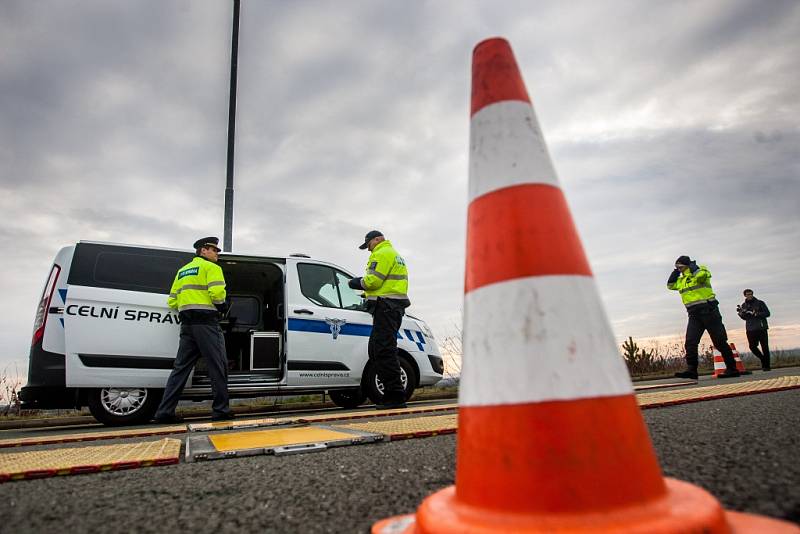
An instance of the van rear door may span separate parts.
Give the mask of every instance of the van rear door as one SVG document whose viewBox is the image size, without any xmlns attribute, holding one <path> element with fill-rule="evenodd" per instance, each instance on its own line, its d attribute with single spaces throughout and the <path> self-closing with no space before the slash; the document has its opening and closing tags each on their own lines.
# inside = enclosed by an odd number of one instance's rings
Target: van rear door
<svg viewBox="0 0 800 534">
<path fill-rule="evenodd" d="M 166 306 L 167 297 L 175 272 L 191 258 L 191 254 L 175 251 L 83 242 L 77 245 L 69 275 L 64 313 L 66 352 L 66 386 L 79 387 L 164 387 L 177 350 L 179 325 L 177 314 Z"/>
</svg>

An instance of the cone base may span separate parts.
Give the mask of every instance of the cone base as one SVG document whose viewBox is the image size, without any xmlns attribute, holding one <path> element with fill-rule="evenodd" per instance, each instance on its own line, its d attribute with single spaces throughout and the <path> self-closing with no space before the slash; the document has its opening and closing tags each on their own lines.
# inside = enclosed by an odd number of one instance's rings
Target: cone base
<svg viewBox="0 0 800 534">
<path fill-rule="evenodd" d="M 372 526 L 371 534 L 463 534 L 573 532 L 618 532 L 663 534 L 683 532 L 724 533 L 757 533 L 761 534 L 784 533 L 800 533 L 800 528 L 790 523 L 761 516 L 725 511 L 713 496 L 701 488 L 675 479 L 665 478 L 668 493 L 664 498 L 628 508 L 579 514 L 520 514 L 484 509 L 465 505 L 457 501 L 455 486 L 448 487 L 426 498 L 415 515 L 396 516 L 378 522 Z"/>
</svg>

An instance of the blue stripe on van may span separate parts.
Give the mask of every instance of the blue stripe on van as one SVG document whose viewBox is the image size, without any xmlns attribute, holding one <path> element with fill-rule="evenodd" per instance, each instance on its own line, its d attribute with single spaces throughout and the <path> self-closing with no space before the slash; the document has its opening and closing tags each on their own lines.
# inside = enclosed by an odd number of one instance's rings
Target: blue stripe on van
<svg viewBox="0 0 800 534">
<path fill-rule="evenodd" d="M 61 297 L 63 302 L 66 303 L 67 289 L 58 289 L 58 291 Z"/>
<path fill-rule="evenodd" d="M 323 320 L 315 320 L 294 318 L 290 318 L 288 322 L 288 330 L 295 331 L 331 334 L 330 326 Z M 341 328 L 340 335 L 351 335 L 368 337 L 371 333 L 372 325 L 344 323 Z"/>
<path fill-rule="evenodd" d="M 306 319 L 296 318 L 289 318 L 288 323 L 288 330 L 292 331 L 331 334 L 330 326 L 323 320 Z M 367 337 L 371 335 L 372 325 L 352 323 L 345 323 L 341 328 L 339 335 L 346 335 Z M 409 340 L 415 343 L 420 351 L 424 351 L 424 343 L 417 342 L 413 337 L 412 332 L 405 328 L 404 330 Z M 413 331 L 421 339 L 423 339 L 421 333 L 417 331 Z M 402 335 L 398 332 L 397 339 L 402 340 Z"/>
</svg>

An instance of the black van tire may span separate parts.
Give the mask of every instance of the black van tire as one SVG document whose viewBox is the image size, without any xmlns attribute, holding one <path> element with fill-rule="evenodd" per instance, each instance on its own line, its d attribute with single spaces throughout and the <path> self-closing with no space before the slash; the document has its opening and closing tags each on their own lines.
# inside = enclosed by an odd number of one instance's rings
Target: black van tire
<svg viewBox="0 0 800 534">
<path fill-rule="evenodd" d="M 367 396 L 360 387 L 355 389 L 337 390 L 328 391 L 331 399 L 337 406 L 348 409 L 355 408 L 363 404 L 367 397 Z"/>
<path fill-rule="evenodd" d="M 380 390 L 378 384 L 379 380 L 374 366 L 370 362 L 366 367 L 362 381 L 362 390 L 364 390 L 368 398 L 375 404 L 381 404 L 383 401 L 382 383 Z M 413 366 L 404 356 L 398 357 L 401 369 L 401 380 L 405 373 L 405 400 L 410 399 L 415 389 L 418 380 Z"/>
<path fill-rule="evenodd" d="M 163 390 L 150 388 L 101 388 L 87 390 L 87 403 L 90 411 L 94 418 L 108 426 L 119 426 L 141 424 L 149 422 L 153 417 L 157 409 L 163 394 Z M 109 398 L 113 397 L 115 392 L 128 395 L 135 394 L 142 398 L 131 411 L 125 414 L 115 413 L 109 402 Z"/>
</svg>

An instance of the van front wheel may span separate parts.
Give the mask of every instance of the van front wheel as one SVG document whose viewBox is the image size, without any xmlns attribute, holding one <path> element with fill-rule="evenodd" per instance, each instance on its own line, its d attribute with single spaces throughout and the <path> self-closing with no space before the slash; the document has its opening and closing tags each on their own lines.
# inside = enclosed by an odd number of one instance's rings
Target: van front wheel
<svg viewBox="0 0 800 534">
<path fill-rule="evenodd" d="M 362 386 L 370 400 L 375 404 L 379 404 L 383 402 L 384 392 L 384 385 L 378 376 L 374 365 L 368 364 L 363 377 Z M 398 357 L 401 371 L 401 382 L 405 391 L 405 399 L 409 400 L 415 390 L 416 380 L 416 374 L 411 364 L 404 357 Z"/>
<path fill-rule="evenodd" d="M 329 391 L 329 395 L 334 404 L 340 407 L 348 409 L 356 408 L 366 400 L 367 396 L 360 388 L 355 389 L 341 390 L 335 390 Z"/>
<path fill-rule="evenodd" d="M 89 390 L 87 402 L 91 413 L 99 422 L 109 426 L 118 426 L 148 423 L 155 413 L 161 398 L 162 391 L 149 388 L 136 388 L 110 387 Z"/>
</svg>

